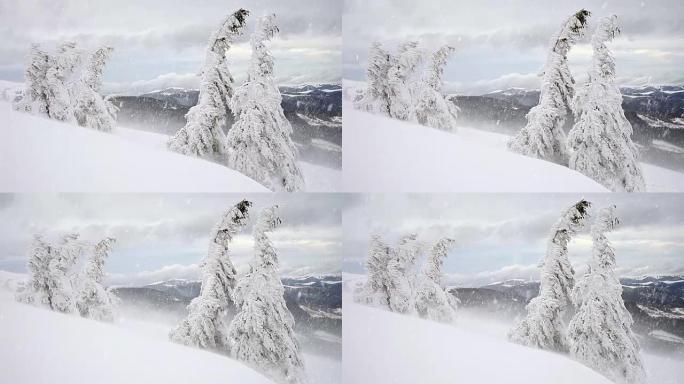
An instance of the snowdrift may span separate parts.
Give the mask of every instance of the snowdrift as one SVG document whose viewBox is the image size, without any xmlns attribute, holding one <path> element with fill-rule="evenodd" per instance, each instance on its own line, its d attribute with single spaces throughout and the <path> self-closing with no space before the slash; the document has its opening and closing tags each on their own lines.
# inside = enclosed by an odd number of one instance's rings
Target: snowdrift
<svg viewBox="0 0 684 384">
<path fill-rule="evenodd" d="M 175 327 L 177 319 L 159 314 L 155 316 L 146 311 L 142 317 L 123 311 L 119 311 L 117 323 L 107 324 L 49 311 L 16 302 L 13 296 L 20 284 L 24 284 L 28 275 L 0 270 L 0 360 L 18 366 L 7 372 L 0 371 L 0 383 L 61 383 L 68 379 L 72 383 L 142 383 L 146 378 L 151 383 L 192 383 L 196 382 L 215 383 L 226 381 L 240 383 L 272 383 L 257 372 L 239 362 L 224 356 L 172 343 L 168 339 L 169 331 Z M 342 361 L 306 351 L 303 355 L 308 380 L 312 384 L 322 383 L 336 384 L 342 381 Z M 42 362 L 55 361 L 44 368 L 65 370 L 55 377 L 46 373 L 31 372 L 30 367 L 37 367 L 35 358 Z M 51 349 L 35 351 L 25 345 L 42 345 L 47 340 Z M 75 372 L 79 366 L 88 366 L 88 376 L 81 378 Z M 60 345 L 64 345 L 68 353 L 72 349 L 78 351 L 73 358 L 62 354 Z M 79 351 L 79 343 L 83 343 L 87 351 Z M 155 363 L 147 366 L 147 359 L 155 359 Z M 15 349 L 25 349 L 17 357 Z M 121 339 L 120 343 L 112 343 L 111 339 Z M 164 373 L 169 367 L 173 367 L 173 371 Z M 21 322 L 22 318 L 28 319 L 25 325 Z M 139 379 L 130 379 L 134 375 L 139 375 Z M 37 328 L 41 328 L 40 332 L 33 332 Z M 180 359 L 186 362 L 176 364 Z M 125 363 L 123 369 L 118 366 Z"/>
<path fill-rule="evenodd" d="M 245 175 L 215 163 L 171 152 L 164 147 L 169 136 L 118 127 L 110 134 L 14 111 L 9 103 L 0 102 L 0 115 L 2 122 L 2 139 L 0 143 L 0 191 L 25 192 L 266 192 L 270 190 Z M 307 183 L 307 190 L 334 190 L 340 187 L 341 172 L 309 164 L 301 164 Z"/>
<path fill-rule="evenodd" d="M 459 328 L 353 303 L 353 288 L 359 279 L 345 274 L 344 290 L 343 294 L 345 316 L 343 324 L 343 360 L 344 383 L 391 383 L 395 384 L 408 383 L 508 383 L 556 383 L 611 384 L 609 380 L 581 364 L 561 355 L 516 345 L 486 334 L 470 332 Z"/>
<path fill-rule="evenodd" d="M 456 133 L 450 133 L 427 127 L 356 110 L 350 101 L 355 91 L 362 83 L 344 80 L 344 86 L 343 189 L 349 192 L 585 192 L 609 192 L 606 188 L 580 173 L 565 167 L 549 162 L 520 155 L 507 150 L 506 144 L 510 136 L 466 127 L 458 127 Z M 641 163 L 649 192 L 667 192 L 684 191 L 684 174 L 648 164 Z"/>
<path fill-rule="evenodd" d="M 182 346 L 152 338 L 125 328 L 68 315 L 61 314 L 15 302 L 11 293 L 0 290 L 0 360 L 2 364 L 0 371 L 0 383 L 102 383 L 145 383 L 188 383 L 195 382 L 214 383 L 222 380 L 244 384 L 264 384 L 272 382 L 257 372 L 234 360 L 212 353 Z"/>
</svg>

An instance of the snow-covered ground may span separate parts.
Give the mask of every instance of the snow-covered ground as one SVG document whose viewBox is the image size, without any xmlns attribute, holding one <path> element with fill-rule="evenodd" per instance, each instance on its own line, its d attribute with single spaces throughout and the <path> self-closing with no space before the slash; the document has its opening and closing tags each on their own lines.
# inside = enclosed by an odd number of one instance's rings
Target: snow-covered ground
<svg viewBox="0 0 684 384">
<path fill-rule="evenodd" d="M 508 328 L 507 319 L 490 319 L 461 310 L 455 326 L 451 326 L 353 303 L 353 290 L 357 283 L 364 281 L 365 276 L 344 273 L 343 295 L 344 314 L 343 331 L 343 360 L 344 383 L 390 383 L 394 384 L 409 383 L 522 383 L 526 384 L 543 383 L 611 383 L 606 378 L 583 365 L 563 355 L 521 346 L 506 341 L 505 335 Z M 684 372 L 681 361 L 653 355 L 643 355 L 652 383 L 678 383 Z"/>
<path fill-rule="evenodd" d="M 0 383 L 73 383 L 145 383 L 163 383 L 218 382 L 219 378 L 241 383 L 272 383 L 267 378 L 237 361 L 212 353 L 182 346 L 146 335 L 137 329 L 125 328 L 46 310 L 15 302 L 10 292 L 2 290 L 0 294 L 0 360 L 2 364 L 0 371 Z"/>
<path fill-rule="evenodd" d="M 508 151 L 505 144 L 510 136 L 459 126 L 456 133 L 450 133 L 423 126 L 364 112 L 354 109 L 350 101 L 356 89 L 363 84 L 344 80 L 343 107 L 344 111 L 343 164 L 343 187 L 345 191 L 355 192 L 607 192 L 605 188 L 589 178 L 573 170 L 553 163 L 524 156 Z M 649 192 L 667 192 L 684 191 L 684 174 L 648 164 L 642 164 Z"/>
<path fill-rule="evenodd" d="M 10 103 L 0 102 L 0 128 L 3 138 L 0 142 L 0 190 L 16 192 L 268 192 L 266 188 L 243 174 L 211 162 L 174 153 L 164 147 L 169 136 L 119 127 L 111 133 L 104 133 L 39 117 L 13 111 Z M 318 192 L 339 190 L 341 182 L 341 171 L 301 162 L 307 185 L 307 191 Z"/>
<path fill-rule="evenodd" d="M 145 320 L 121 315 L 114 324 L 103 323 L 70 315 L 62 314 L 16 302 L 13 293 L 20 282 L 26 279 L 26 275 L 0 271 L 0 383 L 30 384 L 51 383 L 132 383 L 212 383 L 227 382 L 244 384 L 273 382 L 240 362 L 218 354 L 172 343 L 168 339 L 168 333 L 173 326 L 168 323 L 156 320 Z M 340 383 L 342 375 L 340 361 L 304 352 L 305 365 L 310 383 Z"/>
</svg>

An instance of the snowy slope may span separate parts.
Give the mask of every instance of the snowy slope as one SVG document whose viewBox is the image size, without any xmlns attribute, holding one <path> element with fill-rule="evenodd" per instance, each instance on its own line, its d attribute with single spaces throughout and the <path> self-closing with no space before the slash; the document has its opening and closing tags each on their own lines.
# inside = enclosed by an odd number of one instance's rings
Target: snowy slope
<svg viewBox="0 0 684 384">
<path fill-rule="evenodd" d="M 272 383 L 259 374 L 241 363 L 224 356 L 189 347 L 181 346 L 168 341 L 168 333 L 176 324 L 177 319 L 170 317 L 151 318 L 145 319 L 122 313 L 114 324 L 107 324 L 53 312 L 18 303 L 14 300 L 13 295 L 19 285 L 26 281 L 27 275 L 0 270 L 0 367 L 6 362 L 14 368 L 6 371 L 0 369 L 0 383 L 123 383 L 218 383 L 227 380 L 238 383 Z M 342 372 L 342 361 L 307 352 L 303 354 L 308 379 L 311 384 L 336 384 L 341 382 Z M 27 368 L 32 360 L 34 366 L 39 362 L 51 360 L 49 372 L 34 372 Z M 42 340 L 48 340 L 49 349 L 23 348 L 21 346 L 38 344 Z M 88 365 L 86 376 L 80 377 L 77 367 Z M 66 353 L 62 354 L 60 345 L 64 346 Z M 35 329 L 39 330 L 35 334 L 27 335 Z M 167 372 L 169 366 L 175 369 Z M 70 335 L 79 335 L 75 339 Z"/>
<path fill-rule="evenodd" d="M 433 384 L 448 383 L 522 383 L 526 384 L 543 383 L 581 383 L 585 384 L 600 383 L 608 384 L 610 381 L 582 365 L 563 356 L 506 342 L 489 335 L 465 331 L 459 328 L 356 304 L 351 297 L 355 278 L 345 274 L 344 302 L 345 314 L 343 326 L 344 383 L 394 383 L 429 383 Z"/>
<path fill-rule="evenodd" d="M 0 294 L 0 361 L 2 365 L 0 372 L 0 383 L 62 383 L 123 383 L 136 384 L 163 383 L 167 384 L 199 382 L 214 383 L 228 380 L 232 382 L 261 384 L 272 382 L 255 371 L 238 362 L 216 354 L 186 347 L 148 337 L 140 333 L 118 326 L 61 314 L 15 302 L 9 292 L 2 290 Z"/>
<path fill-rule="evenodd" d="M 164 146 L 168 136 L 118 127 L 110 134 L 13 111 L 9 103 L 0 102 L 0 116 L 2 135 L 0 142 L 0 191 L 27 192 L 262 192 L 269 191 L 257 182 L 240 173 L 215 163 L 170 152 Z M 306 164 L 303 168 L 309 189 L 316 191 L 340 188 L 341 172 Z"/>
<path fill-rule="evenodd" d="M 343 297 L 344 313 L 343 331 L 344 383 L 368 382 L 377 384 L 388 383 L 396 384 L 421 382 L 432 383 L 519 383 L 524 384 L 547 383 L 611 383 L 606 378 L 567 356 L 521 346 L 506 341 L 506 333 L 511 328 L 513 319 L 484 317 L 482 314 L 461 309 L 455 325 L 451 326 L 353 303 L 353 289 L 357 284 L 366 280 L 364 275 L 344 273 Z M 650 383 L 677 384 L 684 375 L 684 366 L 680 356 L 648 354 L 641 352 Z"/>
<path fill-rule="evenodd" d="M 343 187 L 345 191 L 384 192 L 607 192 L 605 188 L 586 176 L 566 167 L 516 154 L 507 150 L 506 145 L 509 136 L 460 126 L 455 134 L 355 110 L 350 101 L 356 89 L 362 88 L 363 84 L 345 80 L 344 85 Z M 684 191 L 684 174 L 642 163 L 649 192 L 667 192 Z"/>
<path fill-rule="evenodd" d="M 515 154 L 495 147 L 500 135 L 461 128 L 457 134 L 449 133 L 426 127 L 355 110 L 350 103 L 344 103 L 343 182 L 345 191 L 386 192 L 587 192 L 602 192 L 607 190 L 590 179 L 565 167 Z"/>
</svg>

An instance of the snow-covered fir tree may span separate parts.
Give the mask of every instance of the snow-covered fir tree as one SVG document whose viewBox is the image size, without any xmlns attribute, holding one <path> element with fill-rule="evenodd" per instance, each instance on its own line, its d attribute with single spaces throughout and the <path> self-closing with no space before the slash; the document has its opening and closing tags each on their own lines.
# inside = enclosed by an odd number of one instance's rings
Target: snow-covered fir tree
<svg viewBox="0 0 684 384">
<path fill-rule="evenodd" d="M 389 299 L 390 309 L 395 312 L 404 313 L 413 313 L 415 310 L 414 286 L 415 282 L 415 266 L 420 249 L 420 245 L 417 240 L 417 234 L 414 233 L 403 236 L 399 241 L 398 246 L 392 253 L 387 266 Z"/>
<path fill-rule="evenodd" d="M 586 175 L 613 191 L 639 192 L 646 188 L 641 168 L 638 162 L 638 151 L 631 139 L 632 128 L 622 109 L 622 96 L 618 87 L 614 84 L 615 74 L 615 63 L 611 52 L 605 44 L 611 40 L 619 33 L 616 15 L 602 19 L 592 38 L 593 60 L 589 75 L 588 83 L 578 91 L 575 101 L 576 122 L 569 134 L 568 140 L 571 151 L 569 167 Z"/>
<path fill-rule="evenodd" d="M 401 120 L 416 121 L 416 117 L 413 99 L 411 92 L 412 85 L 411 83 L 417 67 L 420 64 L 422 57 L 416 41 L 410 41 L 400 45 L 397 55 L 390 58 L 391 62 L 387 74 L 390 116 Z"/>
<path fill-rule="evenodd" d="M 449 56 L 456 50 L 450 46 L 444 46 L 434 52 L 422 78 L 422 80 L 416 84 L 415 95 L 415 111 L 417 120 L 420 124 L 448 131 L 453 131 L 456 127 L 456 120 L 458 112 L 457 106 L 442 93 L 444 67 L 445 67 Z"/>
<path fill-rule="evenodd" d="M 192 300 L 188 307 L 188 314 L 170 334 L 170 339 L 181 344 L 222 351 L 228 353 L 225 317 L 225 313 L 229 305 L 233 301 L 232 293 L 236 283 L 236 271 L 230 258 L 229 246 L 233 238 L 245 225 L 249 217 L 248 212 L 251 202 L 243 200 L 224 213 L 212 230 L 207 257 L 200 266 L 202 273 L 202 283 L 200 295 Z"/>
<path fill-rule="evenodd" d="M 186 115 L 186 125 L 182 128 L 166 143 L 170 149 L 184 154 L 214 159 L 223 160 L 225 140 L 223 129 L 226 121 L 226 117 L 230 110 L 229 102 L 234 92 L 232 85 L 234 81 L 227 65 L 226 55 L 237 37 L 241 35 L 245 20 L 249 12 L 243 9 L 239 9 L 224 20 L 219 28 L 210 37 L 204 64 L 201 73 L 200 87 L 197 105 L 193 106 Z"/>
<path fill-rule="evenodd" d="M 226 146 L 228 166 L 254 179 L 272 190 L 293 192 L 304 189 L 304 179 L 297 161 L 297 151 L 291 138 L 292 127 L 284 115 L 281 104 L 282 98 L 274 77 L 274 61 L 265 44 L 269 40 L 279 31 L 275 21 L 275 15 L 262 17 L 251 39 L 252 54 L 247 82 L 237 88 L 230 104 L 236 119 L 227 136 Z"/>
<path fill-rule="evenodd" d="M 75 82 L 78 80 L 75 72 L 81 63 L 81 57 L 82 53 L 76 48 L 76 42 L 65 42 L 60 45 L 55 53 L 48 56 L 48 63 L 45 80 L 46 84 L 46 91 L 48 106 L 48 115 L 52 119 L 73 123 L 77 123 L 74 112 L 73 91 Z"/>
<path fill-rule="evenodd" d="M 392 250 L 382 239 L 380 235 L 374 234 L 371 238 L 370 246 L 367 259 L 365 264 L 368 272 L 368 278 L 364 284 L 355 294 L 354 298 L 356 302 L 367 304 L 380 307 L 389 308 L 389 302 L 388 263 L 391 256 Z"/>
<path fill-rule="evenodd" d="M 390 65 L 390 56 L 388 52 L 384 50 L 379 42 L 373 42 L 370 47 L 366 72 L 367 88 L 354 102 L 354 107 L 358 109 L 370 112 L 382 114 L 386 116 L 390 116 L 388 72 Z"/>
<path fill-rule="evenodd" d="M 50 253 L 51 257 L 48 266 L 47 282 L 49 293 L 49 303 L 51 308 L 56 311 L 70 313 L 76 311 L 73 272 L 72 270 L 78 261 L 83 251 L 83 247 L 79 240 L 79 234 L 73 233 L 63 236 L 61 243 L 58 247 L 52 248 Z"/>
<path fill-rule="evenodd" d="M 572 102 L 574 95 L 574 80 L 568 67 L 567 60 L 567 54 L 576 41 L 583 35 L 590 12 L 584 10 L 580 10 L 565 21 L 558 32 L 551 39 L 551 48 L 542 75 L 539 104 L 531 109 L 527 116 L 527 125 L 513 138 L 508 143 L 508 148 L 513 151 L 528 156 L 554 162 L 563 165 L 568 165 L 568 154 L 564 126 L 573 106 Z"/>
<path fill-rule="evenodd" d="M 105 46 L 96 50 L 90 54 L 82 70 L 80 81 L 75 86 L 73 92 L 74 114 L 77 122 L 80 126 L 87 127 L 106 132 L 110 132 L 115 125 L 116 109 L 114 105 L 109 101 L 103 98 L 99 93 L 102 85 L 102 73 L 107 60 L 114 48 Z"/>
<path fill-rule="evenodd" d="M 424 267 L 418 278 L 416 290 L 416 309 L 418 314 L 422 317 L 429 319 L 447 323 L 451 323 L 455 320 L 458 303 L 458 299 L 445 288 L 442 279 L 442 266 L 449 250 L 454 244 L 454 240 L 449 238 L 443 238 L 436 243 L 431 249 Z"/>
<path fill-rule="evenodd" d="M 251 265 L 251 271 L 240 280 L 234 292 L 234 298 L 238 311 L 230 326 L 228 336 L 231 354 L 234 358 L 243 361 L 259 370 L 280 383 L 297 384 L 307 382 L 299 344 L 294 333 L 294 318 L 287 308 L 283 295 L 284 291 L 278 272 L 279 264 L 278 257 L 268 234 L 280 224 L 280 219 L 277 213 L 277 207 L 271 207 L 263 210 L 260 214 L 253 232 L 255 244 L 255 257 Z"/>
<path fill-rule="evenodd" d="M 25 71 L 25 89 L 23 92 L 23 97 L 13 104 L 14 109 L 19 111 L 32 113 L 39 115 L 48 115 L 47 87 L 46 80 L 46 73 L 48 65 L 48 54 L 37 44 L 32 44 L 29 56 L 29 62 Z"/>
<path fill-rule="evenodd" d="M 49 285 L 49 265 L 50 261 L 53 256 L 54 249 L 45 241 L 41 235 L 35 234 L 27 252 L 28 260 L 28 268 L 30 277 L 26 285 L 22 286 L 15 296 L 18 301 L 30 304 L 50 306 L 51 291 Z"/>
<path fill-rule="evenodd" d="M 555 351 L 567 351 L 567 344 L 563 320 L 567 306 L 571 304 L 571 292 L 574 286 L 574 270 L 568 259 L 568 244 L 574 234 L 583 227 L 585 219 L 588 215 L 589 202 L 582 200 L 569 208 L 551 228 L 550 237 L 548 241 L 546 254 L 541 264 L 541 274 L 539 295 L 531 300 L 526 307 L 527 315 L 509 333 L 509 339 L 514 342 L 525 345 Z"/>
<path fill-rule="evenodd" d="M 80 286 L 76 302 L 76 306 L 81 316 L 101 321 L 114 321 L 114 308 L 116 301 L 114 295 L 103 286 L 104 274 L 104 265 L 105 261 L 112 249 L 115 239 L 113 238 L 105 238 L 96 244 L 85 264 L 83 272 L 79 278 L 79 284 Z"/>
<path fill-rule="evenodd" d="M 578 310 L 570 322 L 567 335 L 570 353 L 575 358 L 617 383 L 636 384 L 646 382 L 646 375 L 639 353 L 639 344 L 631 328 L 633 321 L 631 316 L 625 307 L 622 297 L 622 286 L 615 272 L 615 253 L 606 236 L 618 223 L 614 207 L 609 207 L 601 210 L 590 230 L 593 241 L 592 255 L 587 273 L 578 283 L 573 292 L 573 297 Z"/>
</svg>

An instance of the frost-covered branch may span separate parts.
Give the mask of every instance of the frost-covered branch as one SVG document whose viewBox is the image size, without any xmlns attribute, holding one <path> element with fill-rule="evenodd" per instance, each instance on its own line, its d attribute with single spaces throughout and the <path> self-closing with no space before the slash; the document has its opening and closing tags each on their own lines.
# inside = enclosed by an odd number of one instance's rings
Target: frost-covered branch
<svg viewBox="0 0 684 384">
<path fill-rule="evenodd" d="M 458 304 L 458 299 L 453 295 L 443 286 L 442 279 L 442 266 L 448 252 L 453 247 L 455 240 L 448 238 L 443 238 L 436 243 L 431 249 L 422 272 L 418 278 L 416 293 L 416 309 L 418 314 L 422 317 L 447 323 L 453 322 L 456 317 L 456 311 Z"/>
<path fill-rule="evenodd" d="M 188 307 L 188 315 L 169 335 L 171 340 L 178 343 L 228 352 L 226 337 L 226 331 L 227 327 L 224 321 L 225 312 L 232 299 L 233 290 L 236 283 L 236 271 L 230 258 L 229 246 L 233 238 L 245 225 L 249 217 L 248 211 L 251 205 L 249 201 L 243 200 L 225 212 L 212 230 L 207 257 L 200 266 L 202 274 L 202 283 L 200 295 L 192 300 Z"/>
<path fill-rule="evenodd" d="M 218 160 L 222 160 L 224 154 L 225 136 L 223 132 L 227 114 L 230 110 L 229 104 L 234 92 L 232 85 L 234 80 L 227 66 L 226 54 L 236 39 L 240 36 L 249 12 L 243 9 L 239 9 L 224 20 L 219 27 L 210 37 L 201 75 L 198 104 L 192 107 L 186 115 L 186 125 L 182 128 L 166 143 L 170 149 L 179 153 Z"/>
<path fill-rule="evenodd" d="M 354 102 L 354 107 L 361 110 L 381 114 L 390 117 L 389 94 L 388 71 L 391 63 L 389 53 L 383 49 L 379 42 L 373 42 L 369 50 L 368 65 L 366 72 L 367 88 Z"/>
<path fill-rule="evenodd" d="M 417 240 L 417 234 L 413 233 L 403 236 L 400 240 L 397 248 L 392 252 L 388 262 L 387 270 L 388 276 L 388 286 L 390 305 L 390 309 L 395 312 L 406 313 L 413 313 L 415 310 L 414 286 L 415 282 L 415 266 L 420 249 L 420 246 Z"/>
<path fill-rule="evenodd" d="M 114 246 L 115 238 L 106 238 L 95 245 L 93 250 L 85 264 L 83 272 L 78 279 L 79 290 L 76 305 L 82 317 L 90 318 L 102 321 L 113 321 L 114 317 L 114 308 L 116 301 L 116 297 L 103 286 L 105 261 Z"/>
<path fill-rule="evenodd" d="M 261 18 L 255 32 L 251 37 L 252 55 L 248 75 L 248 81 L 236 89 L 235 94 L 230 101 L 230 107 L 236 117 L 236 121 L 229 131 L 226 140 L 226 153 L 228 166 L 250 177 L 274 191 L 284 191 L 293 192 L 303 190 L 305 185 L 303 176 L 297 161 L 297 150 L 291 138 L 292 127 L 284 115 L 281 104 L 282 98 L 273 74 L 273 59 L 265 43 L 274 36 L 278 29 L 275 23 L 275 14 Z"/>
<path fill-rule="evenodd" d="M 638 151 L 631 139 L 632 128 L 622 109 L 622 96 L 618 87 L 614 84 L 615 74 L 615 63 L 612 54 L 605 44 L 610 41 L 619 33 L 616 15 L 602 19 L 592 38 L 593 60 L 588 82 L 578 93 L 575 99 L 576 122 L 568 136 L 569 146 L 572 151 L 568 166 L 586 175 L 613 191 L 637 192 L 645 190 L 645 183 L 638 159 Z"/>
<path fill-rule="evenodd" d="M 238 312 L 230 325 L 228 339 L 231 356 L 252 366 L 280 383 L 289 384 L 301 384 L 307 382 L 299 344 L 294 332 L 294 318 L 287 308 L 283 295 L 284 291 L 278 272 L 278 257 L 268 234 L 280 224 L 276 206 L 262 210 L 253 231 L 255 244 L 254 248 L 255 256 L 249 273 L 240 280 L 235 290 L 234 297 Z"/>
<path fill-rule="evenodd" d="M 417 67 L 420 63 L 422 59 L 421 53 L 418 47 L 418 42 L 414 41 L 410 41 L 400 45 L 397 55 L 390 57 L 390 66 L 387 73 L 390 116 L 401 120 L 416 121 L 413 97 L 411 93 L 411 81 Z"/>
<path fill-rule="evenodd" d="M 510 340 L 520 344 L 556 351 L 567 351 L 567 344 L 562 319 L 567 307 L 571 302 L 571 294 L 574 284 L 574 270 L 568 259 L 568 244 L 574 234 L 583 227 L 585 219 L 588 215 L 589 202 L 582 200 L 569 208 L 554 225 L 551 230 L 550 237 L 547 244 L 547 251 L 541 265 L 541 278 L 539 295 L 530 301 L 526 308 L 527 312 L 526 317 L 515 326 L 508 335 Z"/>
<path fill-rule="evenodd" d="M 382 239 L 379 233 L 371 236 L 370 246 L 367 259 L 365 264 L 368 272 L 368 278 L 362 287 L 355 293 L 354 300 L 357 302 L 390 309 L 389 308 L 389 285 L 388 264 L 392 250 Z"/>
<path fill-rule="evenodd" d="M 539 104 L 531 109 L 527 116 L 527 124 L 508 144 L 509 149 L 524 155 L 554 162 L 563 165 L 568 165 L 568 157 L 565 134 L 563 129 L 567 117 L 573 109 L 572 100 L 574 96 L 574 80 L 568 67 L 567 60 L 567 54 L 576 41 L 583 35 L 590 12 L 582 9 L 570 17 L 561 25 L 561 29 L 551 39 L 551 46 L 542 75 Z"/>
<path fill-rule="evenodd" d="M 572 356 L 617 383 L 637 384 L 646 382 L 646 375 L 639 352 L 640 347 L 631 327 L 633 323 L 632 317 L 625 307 L 622 297 L 622 286 L 615 273 L 615 253 L 606 236 L 606 232 L 613 230 L 619 223 L 613 206 L 601 210 L 592 227 L 591 232 L 593 242 L 592 255 L 587 273 L 574 289 L 573 297 L 578 310 L 570 322 L 568 329 L 568 339 L 569 349 Z"/>
<path fill-rule="evenodd" d="M 456 50 L 450 46 L 445 46 L 434 52 L 421 81 L 417 83 L 414 91 L 415 97 L 415 111 L 417 120 L 420 124 L 444 130 L 451 131 L 455 130 L 456 126 L 456 120 L 458 113 L 458 107 L 442 93 L 443 73 L 449 56 Z"/>
</svg>

